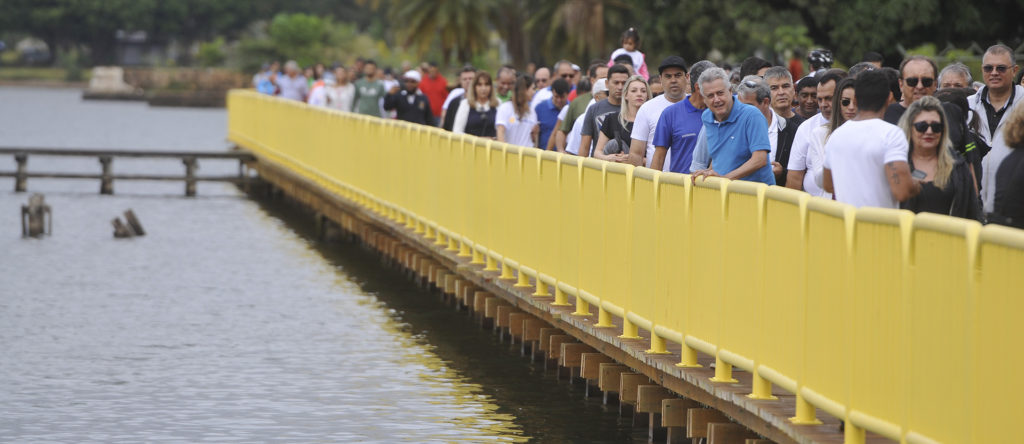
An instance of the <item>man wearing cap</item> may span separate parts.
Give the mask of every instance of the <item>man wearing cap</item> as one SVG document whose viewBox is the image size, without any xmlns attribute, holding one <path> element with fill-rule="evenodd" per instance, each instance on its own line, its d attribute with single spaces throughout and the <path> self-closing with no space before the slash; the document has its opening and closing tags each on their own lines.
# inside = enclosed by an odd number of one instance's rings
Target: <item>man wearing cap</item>
<svg viewBox="0 0 1024 444">
<path fill-rule="evenodd" d="M 658 119 L 654 134 L 651 140 L 655 148 L 653 153 L 650 167 L 657 170 L 662 170 L 667 163 L 669 171 L 685 174 L 690 172 L 693 153 L 700 133 L 703 126 L 701 116 L 706 106 L 696 84 L 697 80 L 704 71 L 715 66 L 712 62 L 704 60 L 694 64 L 690 69 L 686 80 L 690 84 L 692 93 L 684 99 L 665 108 Z M 670 153 L 670 162 L 665 162 Z M 666 92 L 668 87 L 666 83 Z"/>
<path fill-rule="evenodd" d="M 637 112 L 631 134 L 631 142 L 628 162 L 634 165 L 651 167 L 655 152 L 654 135 L 660 117 L 665 109 L 671 105 L 677 103 L 685 98 L 686 86 L 689 81 L 687 64 L 683 58 L 673 55 L 664 59 L 658 68 L 664 93 L 644 103 Z M 663 170 L 668 171 L 670 162 L 664 162 Z"/>
<path fill-rule="evenodd" d="M 433 125 L 433 115 L 428 98 L 418 89 L 422 74 L 416 70 L 409 70 L 402 76 L 402 87 L 394 86 L 384 98 L 384 109 L 388 111 L 396 111 L 397 119 L 424 125 Z"/>
</svg>

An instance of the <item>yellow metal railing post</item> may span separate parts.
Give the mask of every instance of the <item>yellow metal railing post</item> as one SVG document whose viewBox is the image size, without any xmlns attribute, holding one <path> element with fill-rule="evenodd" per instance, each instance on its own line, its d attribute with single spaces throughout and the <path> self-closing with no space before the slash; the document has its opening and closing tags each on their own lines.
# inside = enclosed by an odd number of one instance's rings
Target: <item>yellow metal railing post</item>
<svg viewBox="0 0 1024 444">
<path fill-rule="evenodd" d="M 772 384 L 767 380 L 761 376 L 755 371 L 752 376 L 752 392 L 746 396 L 747 398 L 759 400 L 774 400 L 778 398 L 772 395 Z"/>
<path fill-rule="evenodd" d="M 623 327 L 622 334 L 617 337 L 624 339 L 640 339 L 638 327 L 628 319 L 628 316 L 623 316 Z"/>
<path fill-rule="evenodd" d="M 555 288 L 555 297 L 552 303 L 553 306 L 572 306 L 568 301 L 568 296 L 561 286 L 556 283 Z M 578 316 L 579 316 L 578 311 L 572 314 Z M 589 315 L 590 313 L 588 312 L 584 315 Z M 581 298 L 577 298 L 577 300 L 581 300 Z"/>
<path fill-rule="evenodd" d="M 651 348 L 645 351 L 645 353 L 650 354 L 670 354 L 666 347 L 666 343 L 665 339 L 652 332 L 651 337 Z"/>
<path fill-rule="evenodd" d="M 814 425 L 821 424 L 821 421 L 817 419 L 814 406 L 809 403 L 800 393 L 796 393 L 796 415 L 789 419 L 791 423 L 799 425 Z M 852 424 L 847 423 L 845 428 L 850 428 Z"/>
<path fill-rule="evenodd" d="M 513 274 L 512 267 L 505 261 L 503 261 L 501 267 L 501 273 L 498 279 L 507 280 L 511 280 L 515 279 L 515 275 Z"/>
<path fill-rule="evenodd" d="M 594 325 L 594 327 L 601 328 L 614 328 L 615 326 L 612 322 L 612 318 L 611 313 L 604 309 L 599 307 L 598 319 L 598 323 Z M 589 307 L 586 309 L 589 310 Z M 583 303 L 586 304 L 586 302 Z"/>
<path fill-rule="evenodd" d="M 472 259 L 470 263 L 474 265 L 485 264 L 484 253 L 478 248 L 473 247 L 472 250 Z"/>
<path fill-rule="evenodd" d="M 547 297 L 552 296 L 548 290 L 548 285 L 542 281 L 539 276 L 536 279 L 536 289 L 532 296 L 537 297 Z"/>
<path fill-rule="evenodd" d="M 725 383 L 736 383 L 738 381 L 732 377 L 732 365 L 725 362 L 721 358 L 716 356 L 715 371 L 715 375 L 710 380 L 714 382 Z"/>
<path fill-rule="evenodd" d="M 517 281 L 514 287 L 520 288 L 531 287 L 528 275 L 525 272 L 521 264 L 517 271 Z"/>
<path fill-rule="evenodd" d="M 681 344 L 681 357 L 680 362 L 676 364 L 676 367 L 683 368 L 698 368 L 702 367 L 697 360 L 698 355 L 696 350 L 689 346 L 685 342 Z"/>
</svg>

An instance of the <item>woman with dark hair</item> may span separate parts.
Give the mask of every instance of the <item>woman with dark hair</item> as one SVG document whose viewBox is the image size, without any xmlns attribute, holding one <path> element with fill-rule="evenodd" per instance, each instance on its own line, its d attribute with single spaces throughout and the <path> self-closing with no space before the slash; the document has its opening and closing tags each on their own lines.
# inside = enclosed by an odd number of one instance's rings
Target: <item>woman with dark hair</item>
<svg viewBox="0 0 1024 444">
<path fill-rule="evenodd" d="M 846 77 L 837 83 L 831 105 L 831 118 L 827 123 L 816 128 L 812 129 L 809 141 L 809 147 L 807 157 L 808 168 L 806 173 L 811 175 L 818 187 L 823 190 L 822 197 L 831 198 L 831 193 L 824 192 L 823 184 L 825 149 L 825 144 L 829 137 L 836 129 L 849 120 L 853 119 L 857 111 L 855 100 L 854 77 Z"/>
<path fill-rule="evenodd" d="M 496 137 L 498 141 L 505 142 L 516 145 L 531 147 L 536 147 L 539 133 L 539 121 L 534 111 L 529 105 L 535 90 L 532 78 L 527 75 L 519 75 L 514 83 L 511 100 L 498 106 L 495 118 Z"/>
<path fill-rule="evenodd" d="M 1016 106 L 1007 119 L 1003 131 L 1004 140 L 1011 151 L 1000 165 L 996 174 L 996 190 L 994 198 L 993 218 L 992 222 L 1024 229 L 1024 106 Z"/>
<path fill-rule="evenodd" d="M 900 204 L 901 208 L 907 209 L 916 213 L 925 212 L 943 214 L 980 221 L 982 217 L 981 203 L 972 168 L 960 155 L 953 150 L 948 131 L 949 123 L 941 102 L 932 96 L 926 96 L 911 104 L 898 123 L 906 135 L 909 144 L 908 159 L 913 176 L 921 181 L 921 190 L 919 194 Z"/>
<path fill-rule="evenodd" d="M 455 115 L 453 127 L 453 132 L 457 134 L 463 133 L 483 137 L 496 138 L 495 120 L 498 101 L 494 91 L 491 75 L 485 71 L 479 71 L 475 76 L 471 85 L 466 92 L 466 98 L 461 100 Z"/>
</svg>

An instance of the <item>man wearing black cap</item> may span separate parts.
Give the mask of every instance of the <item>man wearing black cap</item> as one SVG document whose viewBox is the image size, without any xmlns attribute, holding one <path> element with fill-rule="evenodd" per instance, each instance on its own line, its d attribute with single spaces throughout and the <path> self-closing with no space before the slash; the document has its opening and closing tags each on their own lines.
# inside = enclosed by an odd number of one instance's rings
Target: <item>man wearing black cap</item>
<svg viewBox="0 0 1024 444">
<path fill-rule="evenodd" d="M 644 103 L 637 112 L 631 134 L 631 140 L 629 160 L 633 165 L 650 167 L 654 154 L 655 148 L 653 143 L 655 130 L 662 112 L 671 105 L 684 99 L 689 81 L 687 71 L 688 67 L 684 59 L 674 55 L 666 58 L 659 66 L 659 72 L 664 93 Z M 668 171 L 669 162 L 665 162 L 664 170 Z"/>
<path fill-rule="evenodd" d="M 689 173 L 698 137 L 703 127 L 701 116 L 706 107 L 703 98 L 698 89 L 697 81 L 705 70 L 716 67 L 711 61 L 703 60 L 691 65 L 688 76 L 691 94 L 682 100 L 664 109 L 658 121 L 652 141 L 655 148 L 650 168 L 670 171 L 684 174 Z"/>
</svg>

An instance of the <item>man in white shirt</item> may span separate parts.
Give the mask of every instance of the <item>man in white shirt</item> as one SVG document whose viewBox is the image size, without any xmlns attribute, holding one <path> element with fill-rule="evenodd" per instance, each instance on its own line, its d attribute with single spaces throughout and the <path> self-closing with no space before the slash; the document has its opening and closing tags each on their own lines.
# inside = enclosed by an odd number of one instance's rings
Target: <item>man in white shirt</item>
<svg viewBox="0 0 1024 444">
<path fill-rule="evenodd" d="M 644 103 L 637 112 L 632 129 L 630 149 L 628 162 L 634 165 L 650 167 L 655 153 L 654 135 L 660 116 L 667 107 L 684 99 L 686 94 L 686 86 L 689 82 L 687 62 L 681 57 L 673 55 L 664 59 L 658 69 L 664 89 L 664 93 Z M 663 171 L 670 171 L 671 161 L 665 161 L 662 168 Z"/>
<path fill-rule="evenodd" d="M 476 74 L 475 68 L 469 65 L 465 65 L 459 73 L 459 86 L 451 90 L 442 105 L 442 114 L 441 118 L 442 126 L 445 130 L 451 131 L 454 124 L 455 114 L 458 108 L 459 100 L 465 97 L 467 89 L 471 87 Z M 449 105 L 454 101 L 455 105 L 451 113 L 448 113 Z"/>
<path fill-rule="evenodd" d="M 787 168 L 788 168 L 786 187 L 807 192 L 813 196 L 823 196 L 827 193 L 817 185 L 813 178 L 813 174 L 807 174 L 811 170 L 820 167 L 824 159 L 817 159 L 811 147 L 812 130 L 826 124 L 830 121 L 832 114 L 831 104 L 836 85 L 847 75 L 843 70 L 831 69 L 822 74 L 818 80 L 817 97 L 820 113 L 809 118 L 799 126 L 794 137 Z"/>
<path fill-rule="evenodd" d="M 1024 100 L 1024 87 L 1012 83 L 1018 68 L 1015 62 L 1013 50 L 1004 45 L 995 45 L 987 49 L 982 60 L 983 79 L 986 85 L 968 99 L 969 105 L 978 118 L 978 134 L 991 146 L 991 150 L 982 160 L 981 194 L 985 213 L 993 213 L 996 190 L 996 174 L 1002 162 L 1011 152 L 1005 141 L 1002 129 L 1011 111 Z"/>
<path fill-rule="evenodd" d="M 855 96 L 858 110 L 856 117 L 835 130 L 826 142 L 823 185 L 826 191 L 834 193 L 836 200 L 859 207 L 898 208 L 899 203 L 919 194 L 921 188 L 920 181 L 912 177 L 908 161 L 908 138 L 900 128 L 882 120 L 892 97 L 889 89 L 887 75 L 881 71 L 867 71 L 858 75 L 855 82 Z"/>
</svg>

